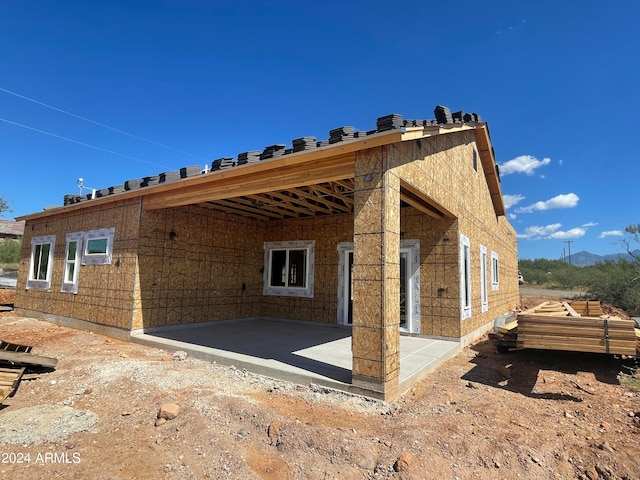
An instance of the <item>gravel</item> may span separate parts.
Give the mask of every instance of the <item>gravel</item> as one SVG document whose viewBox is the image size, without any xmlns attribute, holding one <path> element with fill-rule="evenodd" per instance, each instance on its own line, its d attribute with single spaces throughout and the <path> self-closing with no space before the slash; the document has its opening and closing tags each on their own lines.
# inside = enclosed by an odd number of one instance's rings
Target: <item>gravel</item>
<svg viewBox="0 0 640 480">
<path fill-rule="evenodd" d="M 2 416 L 2 422 L 0 426 L 0 444 L 31 445 L 37 445 L 49 442 L 60 442 L 65 440 L 72 434 L 85 431 L 90 431 L 97 424 L 99 417 L 94 412 L 78 410 L 67 406 L 45 405 L 38 405 L 8 412 Z"/>
</svg>

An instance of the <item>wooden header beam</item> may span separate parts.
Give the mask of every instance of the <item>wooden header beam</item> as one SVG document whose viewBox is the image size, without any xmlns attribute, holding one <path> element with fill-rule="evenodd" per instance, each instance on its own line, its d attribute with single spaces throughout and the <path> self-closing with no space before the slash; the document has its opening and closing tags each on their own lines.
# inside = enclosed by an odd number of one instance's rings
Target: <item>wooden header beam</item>
<svg viewBox="0 0 640 480">
<path fill-rule="evenodd" d="M 436 219 L 448 218 L 452 219 L 456 217 L 449 211 L 423 193 L 418 189 L 404 180 L 400 179 L 400 199 L 422 212 Z"/>
<path fill-rule="evenodd" d="M 355 173 L 355 153 L 341 155 L 322 159 L 312 162 L 293 162 L 283 165 L 269 162 L 254 165 L 261 168 L 246 171 L 242 176 L 225 174 L 241 168 L 238 167 L 211 175 L 202 175 L 207 181 L 195 182 L 180 185 L 174 189 L 147 194 L 143 199 L 143 209 L 150 210 L 168 208 L 210 201 L 284 190 L 336 180 L 353 177 Z"/>
</svg>

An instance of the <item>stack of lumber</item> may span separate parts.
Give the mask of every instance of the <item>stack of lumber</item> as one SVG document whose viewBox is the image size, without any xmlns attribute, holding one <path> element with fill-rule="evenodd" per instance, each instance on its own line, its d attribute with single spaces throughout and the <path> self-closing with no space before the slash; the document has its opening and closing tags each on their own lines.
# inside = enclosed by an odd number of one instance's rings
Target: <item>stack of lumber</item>
<svg viewBox="0 0 640 480">
<path fill-rule="evenodd" d="M 636 347 L 637 355 L 640 356 L 640 329 L 636 328 L 635 327 L 636 343 Z"/>
<path fill-rule="evenodd" d="M 531 309 L 518 314 L 517 341 L 518 347 L 539 349 L 560 350 L 627 355 L 637 355 L 637 340 L 634 321 L 603 315 L 599 316 L 582 316 L 570 305 L 564 302 L 546 302 Z"/>
<path fill-rule="evenodd" d="M 513 321 L 500 325 L 495 333 L 495 338 L 506 345 L 510 345 L 515 346 L 517 341 L 518 328 L 518 324 L 517 320 L 513 320 Z"/>
<path fill-rule="evenodd" d="M 604 315 L 600 301 L 573 301 L 570 306 L 579 314 L 582 316 L 600 317 L 598 316 Z"/>
</svg>

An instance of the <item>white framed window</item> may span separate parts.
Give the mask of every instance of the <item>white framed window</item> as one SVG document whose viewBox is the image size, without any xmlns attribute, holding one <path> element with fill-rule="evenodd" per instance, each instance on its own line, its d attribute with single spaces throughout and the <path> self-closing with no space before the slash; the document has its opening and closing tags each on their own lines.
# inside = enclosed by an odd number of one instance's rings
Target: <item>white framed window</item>
<svg viewBox="0 0 640 480">
<path fill-rule="evenodd" d="M 31 241 L 31 251 L 29 273 L 26 286 L 27 289 L 31 288 L 48 290 L 50 288 L 55 244 L 55 234 L 50 236 L 34 237 Z"/>
<path fill-rule="evenodd" d="M 499 257 L 496 252 L 492 251 L 491 254 L 491 272 L 492 286 L 492 290 L 499 290 Z"/>
<path fill-rule="evenodd" d="M 481 313 L 488 311 L 488 291 L 487 268 L 487 250 L 485 246 L 480 245 L 480 275 L 481 297 Z"/>
<path fill-rule="evenodd" d="M 460 276 L 461 282 L 460 286 L 461 298 L 461 316 L 462 320 L 471 317 L 471 281 L 470 258 L 470 243 L 469 238 L 462 234 L 460 234 Z"/>
<path fill-rule="evenodd" d="M 83 244 L 82 265 L 100 265 L 111 264 L 112 258 L 112 253 L 115 227 L 89 231 L 84 233 L 83 240 Z"/>
<path fill-rule="evenodd" d="M 80 260 L 82 252 L 84 232 L 67 233 L 66 241 L 64 271 L 61 291 L 77 294 Z"/>
<path fill-rule="evenodd" d="M 265 242 L 264 273 L 263 295 L 269 295 L 313 297 L 314 293 L 314 269 L 315 241 L 287 241 L 285 242 Z"/>
</svg>

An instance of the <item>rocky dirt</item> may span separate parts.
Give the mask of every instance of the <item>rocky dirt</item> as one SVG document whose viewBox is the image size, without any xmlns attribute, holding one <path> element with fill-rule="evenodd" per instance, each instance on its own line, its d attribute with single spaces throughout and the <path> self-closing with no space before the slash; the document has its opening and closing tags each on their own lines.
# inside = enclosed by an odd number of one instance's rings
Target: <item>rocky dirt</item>
<svg viewBox="0 0 640 480">
<path fill-rule="evenodd" d="M 15 295 L 15 291 L 14 289 L 4 288 L 0 288 L 0 305 L 14 304 Z"/>
<path fill-rule="evenodd" d="M 0 477 L 17 480 L 42 478 L 143 479 L 491 479 L 640 478 L 640 380 L 632 375 L 637 361 L 600 355 L 524 350 L 499 355 L 487 339 L 465 349 L 392 405 L 308 385 L 296 385 L 168 352 L 4 313 L 0 315 L 0 339 L 35 346 L 32 352 L 60 359 L 56 370 L 22 382 L 14 397 L 8 398 L 0 411 Z"/>
</svg>

